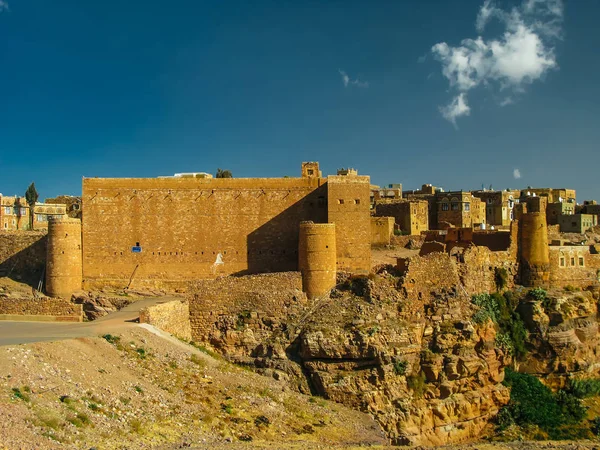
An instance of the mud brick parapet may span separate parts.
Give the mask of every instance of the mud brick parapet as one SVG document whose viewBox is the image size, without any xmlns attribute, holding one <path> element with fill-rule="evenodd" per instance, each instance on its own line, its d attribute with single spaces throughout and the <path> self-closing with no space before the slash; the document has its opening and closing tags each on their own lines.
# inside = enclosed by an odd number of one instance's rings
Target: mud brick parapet
<svg viewBox="0 0 600 450">
<path fill-rule="evenodd" d="M 61 299 L 46 298 L 36 299 L 22 299 L 0 298 L 0 320 L 21 320 L 44 321 L 81 322 L 83 317 L 82 305 L 78 305 Z"/>
</svg>

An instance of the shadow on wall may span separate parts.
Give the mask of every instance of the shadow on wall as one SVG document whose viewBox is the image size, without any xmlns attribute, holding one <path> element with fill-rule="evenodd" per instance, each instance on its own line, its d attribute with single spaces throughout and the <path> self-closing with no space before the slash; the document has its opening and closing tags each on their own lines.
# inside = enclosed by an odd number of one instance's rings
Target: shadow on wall
<svg viewBox="0 0 600 450">
<path fill-rule="evenodd" d="M 243 275 L 259 273 L 294 271 L 298 270 L 299 223 L 303 221 L 312 221 L 316 223 L 326 223 L 328 218 L 327 199 L 327 188 L 324 184 L 249 234 L 247 238 L 247 256 L 248 270 L 236 273 L 235 275 Z"/>
<path fill-rule="evenodd" d="M 47 235 L 39 235 L 39 239 L 35 240 L 29 245 L 13 254 L 9 256 L 3 253 L 11 251 L 8 245 L 0 250 L 0 277 L 7 277 L 15 281 L 25 283 L 37 289 L 39 282 L 44 276 L 46 261 L 46 257 Z M 3 241 L 2 246 L 7 245 Z"/>
</svg>

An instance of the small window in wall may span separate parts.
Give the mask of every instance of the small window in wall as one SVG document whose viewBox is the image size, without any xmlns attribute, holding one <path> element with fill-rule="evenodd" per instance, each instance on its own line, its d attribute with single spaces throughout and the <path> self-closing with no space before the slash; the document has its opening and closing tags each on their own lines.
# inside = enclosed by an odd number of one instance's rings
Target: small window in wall
<svg viewBox="0 0 600 450">
<path fill-rule="evenodd" d="M 584 264 L 584 258 L 580 256 L 578 259 L 579 259 L 579 266 L 582 266 L 583 268 Z"/>
<path fill-rule="evenodd" d="M 452 211 L 459 211 L 459 203 L 457 202 L 453 202 L 452 201 L 451 206 Z"/>
<path fill-rule="evenodd" d="M 465 202 L 464 205 L 464 211 L 470 211 L 470 204 L 469 202 Z"/>
<path fill-rule="evenodd" d="M 571 266 L 575 266 L 575 258 L 573 257 L 572 256 L 570 260 Z"/>
<path fill-rule="evenodd" d="M 565 262 L 566 264 L 565 257 L 560 257 L 560 265 L 561 267 L 565 267 Z"/>
<path fill-rule="evenodd" d="M 307 169 L 307 173 L 310 177 L 311 176 L 314 174 L 314 170 L 312 169 Z"/>
<path fill-rule="evenodd" d="M 344 204 L 344 199 L 338 199 L 338 204 Z"/>
<path fill-rule="evenodd" d="M 356 204 L 360 204 L 360 199 L 355 199 L 354 203 Z"/>
<path fill-rule="evenodd" d="M 326 200 L 324 196 L 319 196 L 318 199 L 318 206 L 322 207 L 326 206 Z"/>
</svg>

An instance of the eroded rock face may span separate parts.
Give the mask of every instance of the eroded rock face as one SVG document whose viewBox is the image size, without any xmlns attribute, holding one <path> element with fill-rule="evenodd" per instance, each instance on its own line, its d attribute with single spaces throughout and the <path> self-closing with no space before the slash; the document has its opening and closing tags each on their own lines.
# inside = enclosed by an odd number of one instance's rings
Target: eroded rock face
<svg viewBox="0 0 600 450">
<path fill-rule="evenodd" d="M 530 352 L 529 357 L 519 365 L 519 370 L 547 378 L 551 384 L 562 385 L 566 379 L 565 375 L 585 375 L 591 372 L 597 371 L 598 355 L 600 355 L 600 344 L 598 340 L 597 301 L 592 291 L 581 291 L 567 292 L 563 290 L 554 290 L 549 292 L 545 300 L 528 299 L 519 305 L 519 311 L 529 331 L 528 345 Z"/>
<path fill-rule="evenodd" d="M 474 311 L 468 296 L 455 289 L 429 293 L 420 299 L 408 298 L 402 293 L 400 280 L 384 272 L 381 276 L 359 279 L 341 279 L 338 287 L 329 298 L 313 303 L 301 304 L 291 302 L 286 316 L 273 317 L 264 312 L 245 309 L 238 313 L 224 314 L 215 319 L 212 331 L 208 333 L 210 343 L 219 351 L 239 362 L 252 364 L 264 373 L 289 382 L 290 386 L 307 393 L 311 392 L 372 414 L 379 422 L 393 443 L 432 445 L 460 442 L 478 437 L 483 429 L 509 399 L 509 391 L 501 384 L 509 357 L 495 347 L 496 330 L 491 322 L 480 325 L 473 324 L 470 317 Z"/>
<path fill-rule="evenodd" d="M 126 297 L 120 297 L 107 295 L 103 293 L 89 293 L 84 291 L 80 291 L 72 294 L 71 302 L 73 303 L 82 305 L 84 314 L 87 320 L 95 320 L 108 314 L 119 310 L 126 306 L 134 301 L 134 299 Z"/>
</svg>

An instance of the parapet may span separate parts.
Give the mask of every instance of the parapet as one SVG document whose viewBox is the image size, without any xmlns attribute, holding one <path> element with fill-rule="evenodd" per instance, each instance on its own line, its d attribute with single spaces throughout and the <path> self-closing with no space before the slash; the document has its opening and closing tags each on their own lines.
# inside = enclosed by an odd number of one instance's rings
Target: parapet
<svg viewBox="0 0 600 450">
<path fill-rule="evenodd" d="M 319 163 L 317 162 L 303 162 L 302 165 L 302 177 L 305 178 L 320 178 L 322 177 L 322 173 L 319 169 Z"/>
</svg>

